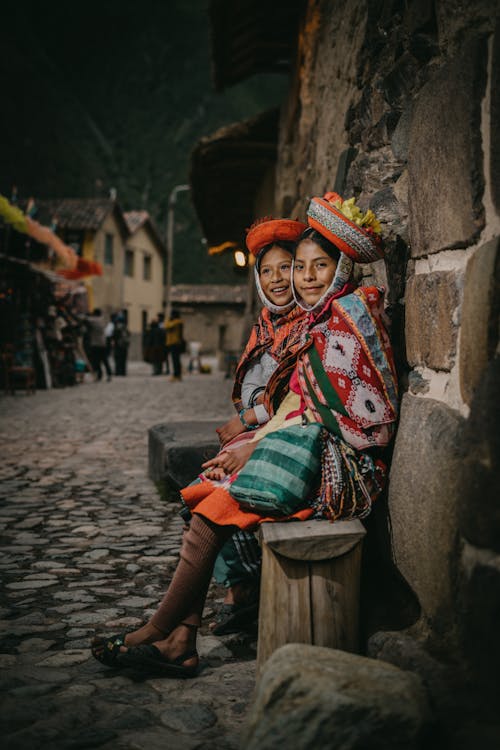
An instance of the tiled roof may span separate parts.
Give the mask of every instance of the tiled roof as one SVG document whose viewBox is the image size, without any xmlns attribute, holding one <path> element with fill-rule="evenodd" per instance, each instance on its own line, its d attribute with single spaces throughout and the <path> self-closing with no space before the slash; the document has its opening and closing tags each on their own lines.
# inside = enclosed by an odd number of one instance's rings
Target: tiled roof
<svg viewBox="0 0 500 750">
<path fill-rule="evenodd" d="M 185 284 L 173 285 L 171 291 L 171 302 L 178 304 L 236 304 L 241 305 L 245 304 L 247 296 L 247 285 L 200 284 L 196 285 Z"/>
<path fill-rule="evenodd" d="M 36 200 L 38 212 L 35 218 L 42 223 L 50 223 L 54 217 L 57 221 L 58 228 L 78 230 L 97 230 L 111 212 L 116 212 L 119 216 L 119 222 L 125 226 L 121 210 L 113 200 L 109 199 L 63 199 L 59 200 Z"/>
</svg>

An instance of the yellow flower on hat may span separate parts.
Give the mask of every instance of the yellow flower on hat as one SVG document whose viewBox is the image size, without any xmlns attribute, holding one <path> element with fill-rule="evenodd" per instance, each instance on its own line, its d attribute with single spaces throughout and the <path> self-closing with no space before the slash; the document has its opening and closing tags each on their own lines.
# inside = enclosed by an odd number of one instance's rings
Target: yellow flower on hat
<svg viewBox="0 0 500 750">
<path fill-rule="evenodd" d="M 381 225 L 373 211 L 369 208 L 364 214 L 356 204 L 356 199 L 353 197 L 344 201 L 337 193 L 327 193 L 324 198 L 338 209 L 343 215 L 359 227 L 370 227 L 374 233 L 381 234 Z"/>
<path fill-rule="evenodd" d="M 380 234 L 382 230 L 380 222 L 376 217 L 374 213 L 371 209 L 368 209 L 364 217 L 364 222 L 362 226 L 368 226 L 372 228 L 375 233 Z"/>
</svg>

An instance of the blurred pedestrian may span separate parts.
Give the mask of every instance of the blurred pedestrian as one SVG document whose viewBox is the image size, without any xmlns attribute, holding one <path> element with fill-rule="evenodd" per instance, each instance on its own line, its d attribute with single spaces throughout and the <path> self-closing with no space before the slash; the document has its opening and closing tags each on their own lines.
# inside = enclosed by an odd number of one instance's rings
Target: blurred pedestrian
<svg viewBox="0 0 500 750">
<path fill-rule="evenodd" d="M 178 310 L 174 309 L 171 312 L 170 319 L 165 323 L 167 352 L 171 353 L 173 368 L 173 374 L 170 381 L 180 381 L 182 378 L 180 354 L 185 350 L 185 342 L 183 336 L 183 323 Z"/>
<path fill-rule="evenodd" d="M 169 375 L 170 373 L 169 354 L 166 342 L 165 320 L 165 316 L 163 312 L 158 313 L 158 325 L 159 329 L 163 332 L 163 359 L 165 362 L 165 374 Z"/>
<path fill-rule="evenodd" d="M 111 381 L 111 370 L 106 353 L 106 343 L 105 330 L 106 324 L 101 310 L 97 307 L 91 315 L 84 316 L 89 330 L 89 357 L 91 364 L 96 376 L 96 380 L 100 381 L 102 378 L 102 370 L 101 365 L 104 366 L 107 376 L 107 382 Z"/>
<path fill-rule="evenodd" d="M 109 322 L 106 324 L 105 329 L 106 353 L 108 360 L 111 355 L 112 351 L 113 338 L 114 328 L 115 315 L 112 314 Z"/>
<path fill-rule="evenodd" d="M 128 350 L 130 343 L 130 332 L 127 326 L 125 315 L 121 311 L 115 317 L 113 336 L 113 348 L 115 367 L 115 376 L 126 376 Z"/>
<path fill-rule="evenodd" d="M 152 365 L 153 368 L 152 375 L 161 375 L 162 371 L 162 365 L 165 354 L 165 332 L 162 326 L 161 328 L 157 319 L 153 319 L 151 322 L 147 338 L 148 360 Z"/>
</svg>

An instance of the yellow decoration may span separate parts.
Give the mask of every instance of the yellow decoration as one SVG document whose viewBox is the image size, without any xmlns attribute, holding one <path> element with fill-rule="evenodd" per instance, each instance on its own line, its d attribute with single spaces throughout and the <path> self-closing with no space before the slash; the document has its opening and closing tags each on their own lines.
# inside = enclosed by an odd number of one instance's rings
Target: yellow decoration
<svg viewBox="0 0 500 750">
<path fill-rule="evenodd" d="M 22 233 L 27 234 L 28 232 L 26 217 L 20 209 L 10 204 L 10 203 L 5 197 L 0 195 L 0 216 L 4 219 L 6 223 L 12 225 L 14 229 Z"/>
<path fill-rule="evenodd" d="M 210 256 L 219 254 L 225 251 L 225 250 L 232 249 L 237 247 L 237 243 L 229 241 L 227 241 L 215 246 L 210 246 L 208 249 L 208 253 Z"/>
<path fill-rule="evenodd" d="M 364 227 L 370 227 L 376 234 L 380 234 L 382 230 L 380 223 L 371 209 L 368 209 L 364 214 L 356 204 L 356 199 L 353 197 L 343 201 L 340 198 L 330 202 L 345 216 L 357 226 Z"/>
</svg>

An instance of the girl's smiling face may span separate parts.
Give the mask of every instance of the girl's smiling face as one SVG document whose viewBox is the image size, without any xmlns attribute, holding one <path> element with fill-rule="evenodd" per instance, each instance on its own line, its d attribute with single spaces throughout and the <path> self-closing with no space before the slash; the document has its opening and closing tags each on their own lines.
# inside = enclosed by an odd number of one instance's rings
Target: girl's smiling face
<svg viewBox="0 0 500 750">
<path fill-rule="evenodd" d="M 314 306 L 326 292 L 332 283 L 337 266 L 337 261 L 333 259 L 317 244 L 313 240 L 305 239 L 298 244 L 295 255 L 293 282 L 298 295 L 307 305 Z"/>
<path fill-rule="evenodd" d="M 264 294 L 269 301 L 275 305 L 280 306 L 286 305 L 291 302 L 292 298 L 291 275 L 291 267 L 292 259 L 290 253 L 286 251 L 277 245 L 273 245 L 265 254 L 261 260 L 259 270 L 259 278 L 261 287 Z"/>
</svg>

